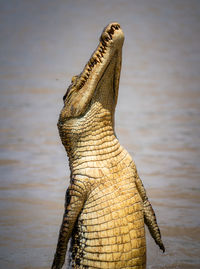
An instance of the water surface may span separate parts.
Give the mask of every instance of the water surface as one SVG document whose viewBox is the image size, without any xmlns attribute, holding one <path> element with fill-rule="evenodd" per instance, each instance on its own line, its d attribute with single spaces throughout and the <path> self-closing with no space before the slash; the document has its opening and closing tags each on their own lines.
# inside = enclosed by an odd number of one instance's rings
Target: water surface
<svg viewBox="0 0 200 269">
<path fill-rule="evenodd" d="M 181 0 L 151 0 L 123 1 L 117 0 L 71 1 L 53 0 L 33 1 L 22 0 L 12 1 L 0 1 L 1 24 L 0 65 L 1 92 L 0 113 L 1 148 L 0 157 L 0 214 L 1 218 L 0 237 L 0 268 L 41 269 L 50 268 L 54 253 L 63 210 L 65 192 L 69 181 L 69 172 L 67 158 L 59 138 L 56 125 L 59 113 L 62 106 L 62 97 L 72 76 L 81 72 L 86 62 L 97 45 L 99 36 L 106 24 L 112 21 L 119 21 L 125 33 L 125 42 L 123 52 L 123 66 L 121 78 L 119 99 L 116 116 L 116 131 L 121 142 L 128 150 L 134 159 L 156 213 L 166 248 L 166 253 L 162 254 L 147 232 L 148 268 L 154 269 L 165 268 L 200 268 L 200 185 L 199 181 L 200 169 L 200 74 L 200 2 Z"/>
</svg>

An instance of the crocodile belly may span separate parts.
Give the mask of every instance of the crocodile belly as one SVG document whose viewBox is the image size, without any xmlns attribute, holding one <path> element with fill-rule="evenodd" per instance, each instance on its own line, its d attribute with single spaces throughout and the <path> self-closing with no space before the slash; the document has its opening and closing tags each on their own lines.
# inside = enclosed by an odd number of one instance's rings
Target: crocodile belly
<svg viewBox="0 0 200 269">
<path fill-rule="evenodd" d="M 133 181 L 126 180 L 126 181 L 119 184 L 111 184 L 106 181 L 98 184 L 90 194 L 79 217 L 73 232 L 71 247 L 71 268 L 117 268 L 145 268 L 146 260 L 146 250 L 144 225 L 143 208 L 141 200 Z"/>
</svg>

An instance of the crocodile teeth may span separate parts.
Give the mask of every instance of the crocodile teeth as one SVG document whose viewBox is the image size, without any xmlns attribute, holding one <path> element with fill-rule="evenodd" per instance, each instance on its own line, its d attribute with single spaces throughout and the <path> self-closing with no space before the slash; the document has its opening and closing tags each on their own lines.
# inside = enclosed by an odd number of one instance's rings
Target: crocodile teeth
<svg viewBox="0 0 200 269">
<path fill-rule="evenodd" d="M 103 57 L 103 53 L 101 51 L 100 53 L 101 57 Z"/>
<path fill-rule="evenodd" d="M 106 46 L 106 42 L 102 39 L 101 40 L 101 44 L 105 47 Z"/>
<path fill-rule="evenodd" d="M 114 26 L 111 26 L 110 33 L 113 34 L 114 32 L 114 28 L 115 30 Z"/>
<path fill-rule="evenodd" d="M 103 47 L 101 47 L 97 50 L 100 52 L 103 52 Z"/>
<path fill-rule="evenodd" d="M 110 39 L 112 39 L 112 35 L 111 32 L 108 32 Z"/>
<path fill-rule="evenodd" d="M 94 64 L 93 62 L 89 64 L 90 69 L 91 68 L 95 65 Z"/>
<path fill-rule="evenodd" d="M 100 47 L 99 51 L 103 53 L 105 52 L 106 48 L 106 46 L 100 46 Z"/>
<path fill-rule="evenodd" d="M 107 37 L 109 40 L 109 36 L 108 32 L 104 32 L 101 37 L 104 41 L 104 38 L 106 41 Z"/>
<path fill-rule="evenodd" d="M 99 62 L 98 55 L 96 54 L 95 53 L 94 58 L 95 64 Z"/>
<path fill-rule="evenodd" d="M 81 75 L 81 78 L 78 84 L 78 86 L 82 87 L 89 77 L 92 70 L 94 66 L 98 63 L 102 63 L 103 57 L 104 59 L 104 54 L 106 53 L 109 42 L 112 40 L 112 37 L 116 29 L 117 30 L 121 27 L 117 24 L 111 26 L 110 29 L 103 33 L 100 38 L 100 43 L 98 48 L 91 58 L 86 66 L 84 73 L 84 74 Z"/>
<path fill-rule="evenodd" d="M 85 82 L 85 78 L 81 76 L 80 81 L 82 82 L 80 83 Z"/>
<path fill-rule="evenodd" d="M 94 63 L 94 59 L 92 57 L 89 62 L 90 65 L 93 65 Z"/>
<path fill-rule="evenodd" d="M 99 54 L 97 54 L 97 56 L 100 62 L 102 62 L 101 55 Z"/>
</svg>

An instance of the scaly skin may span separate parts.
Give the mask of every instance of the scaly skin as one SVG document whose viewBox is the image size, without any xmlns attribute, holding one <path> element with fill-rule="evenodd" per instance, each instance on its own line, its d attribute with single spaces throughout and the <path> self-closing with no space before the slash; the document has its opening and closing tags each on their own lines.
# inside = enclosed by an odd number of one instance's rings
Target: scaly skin
<svg viewBox="0 0 200 269">
<path fill-rule="evenodd" d="M 114 131 L 114 114 L 117 101 L 121 64 L 121 57 L 124 35 L 118 23 L 111 23 L 104 30 L 101 36 L 99 45 L 80 75 L 72 78 L 72 82 L 64 97 L 64 106 L 61 112 L 58 124 L 61 140 L 68 154 L 71 173 L 71 180 L 66 196 L 65 210 L 59 236 L 57 248 L 53 263 L 52 269 L 63 268 L 68 242 L 71 237 L 69 268 L 138 268 L 146 268 L 146 248 L 144 223 L 146 223 L 153 238 L 164 252 L 164 246 L 161 240 L 161 235 L 157 224 L 155 215 L 138 174 L 134 162 L 128 153 L 119 143 Z"/>
</svg>

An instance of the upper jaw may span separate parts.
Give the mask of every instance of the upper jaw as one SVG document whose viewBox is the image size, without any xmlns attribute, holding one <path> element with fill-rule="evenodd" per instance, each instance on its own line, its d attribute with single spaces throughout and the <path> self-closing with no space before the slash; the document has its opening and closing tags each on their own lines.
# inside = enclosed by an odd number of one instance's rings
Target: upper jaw
<svg viewBox="0 0 200 269">
<path fill-rule="evenodd" d="M 118 23 L 111 23 L 105 27 L 101 35 L 99 44 L 97 48 L 85 66 L 81 74 L 73 79 L 71 84 L 63 98 L 65 105 L 65 111 L 63 111 L 66 117 L 75 117 L 79 116 L 85 112 L 94 94 L 94 92 L 107 67 L 112 60 L 113 56 L 119 58 L 116 59 L 115 78 L 116 82 L 115 83 L 115 92 L 117 92 L 118 88 L 121 66 L 121 52 L 123 44 L 124 39 L 124 35 Z"/>
</svg>

